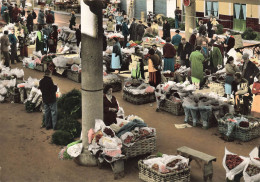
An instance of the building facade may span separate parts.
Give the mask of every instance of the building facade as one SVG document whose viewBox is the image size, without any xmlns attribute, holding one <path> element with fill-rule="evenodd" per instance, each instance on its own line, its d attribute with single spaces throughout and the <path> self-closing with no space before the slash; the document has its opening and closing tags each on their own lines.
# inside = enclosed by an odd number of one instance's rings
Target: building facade
<svg viewBox="0 0 260 182">
<path fill-rule="evenodd" d="M 239 31 L 244 31 L 247 27 L 251 27 L 256 31 L 260 31 L 260 0 L 259 3 L 249 4 L 242 4 L 241 2 L 250 2 L 250 0 L 246 1 L 234 0 L 228 0 L 224 1 L 216 0 L 196 0 L 196 16 L 200 21 L 201 19 L 206 23 L 208 21 L 210 16 L 214 16 L 220 23 L 224 25 L 225 28 L 233 29 Z M 156 14 L 162 14 L 165 16 L 174 18 L 174 12 L 177 6 L 179 7 L 182 15 L 182 21 L 186 20 L 185 19 L 185 7 L 182 2 L 184 0 L 134 0 L 134 14 L 137 19 L 140 19 L 142 10 L 147 15 L 149 11 L 150 11 Z M 129 8 L 131 0 L 121 0 L 121 9 L 127 12 Z"/>
</svg>

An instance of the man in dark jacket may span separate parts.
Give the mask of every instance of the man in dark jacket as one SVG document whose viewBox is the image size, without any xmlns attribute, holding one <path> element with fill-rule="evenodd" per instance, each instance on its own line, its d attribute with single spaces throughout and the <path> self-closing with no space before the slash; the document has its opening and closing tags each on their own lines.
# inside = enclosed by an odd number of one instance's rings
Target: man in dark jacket
<svg viewBox="0 0 260 182">
<path fill-rule="evenodd" d="M 11 4 L 9 4 L 8 9 L 9 11 L 10 23 L 13 23 L 13 17 L 12 19 L 13 13 L 13 5 Z"/>
<path fill-rule="evenodd" d="M 32 13 L 33 19 L 36 19 L 37 17 L 36 12 L 35 14 L 34 9 L 32 9 Z"/>
<path fill-rule="evenodd" d="M 21 11 L 20 10 L 17 6 L 17 4 L 15 4 L 15 6 L 12 12 L 13 13 L 13 17 L 11 18 L 13 18 L 13 22 L 16 23 L 18 22 L 18 16 Z"/>
<path fill-rule="evenodd" d="M 56 84 L 55 86 L 51 77 L 51 72 L 50 70 L 46 70 L 45 73 L 44 78 L 40 80 L 39 87 L 42 93 L 42 97 L 43 101 L 45 114 L 44 113 L 45 122 L 45 126 L 47 130 L 52 128 L 55 129 L 57 118 L 57 109 L 56 96 L 57 88 Z"/>
<path fill-rule="evenodd" d="M 11 63 L 14 64 L 15 64 L 15 61 L 19 62 L 17 54 L 17 39 L 15 35 L 15 31 L 13 27 L 11 30 L 11 32 L 8 37 L 9 37 L 9 40 L 11 44 Z"/>
<path fill-rule="evenodd" d="M 45 20 L 44 9 L 42 6 L 38 14 L 38 20 L 37 21 L 39 25 L 44 25 L 45 24 Z"/>
<path fill-rule="evenodd" d="M 245 54 L 243 54 L 242 58 L 244 62 L 242 68 L 242 77 L 246 79 L 248 82 L 249 86 L 253 84 L 254 80 L 254 78 L 259 72 L 259 70 L 256 65 L 249 60 L 249 56 L 246 52 Z"/>
<path fill-rule="evenodd" d="M 78 29 L 76 29 L 76 35 L 77 43 L 77 47 L 79 47 L 81 40 L 81 24 L 80 24 Z"/>
<path fill-rule="evenodd" d="M 137 38 L 138 41 L 141 41 L 143 37 L 145 30 L 145 28 L 143 24 L 142 25 L 142 21 L 139 21 L 139 23 L 136 28 Z"/>
<path fill-rule="evenodd" d="M 127 38 L 129 34 L 128 25 L 127 24 L 127 20 L 125 17 L 122 25 L 122 33 L 124 37 L 124 41 L 123 48 L 125 48 L 127 43 Z"/>
<path fill-rule="evenodd" d="M 8 36 L 8 31 L 4 31 L 4 35 L 2 36 L 0 40 L 1 46 L 1 52 L 3 55 L 5 60 L 4 65 L 7 67 L 11 66 L 9 65 L 10 63 L 9 48 L 10 44 Z"/>
<path fill-rule="evenodd" d="M 53 14 L 50 13 L 50 11 L 47 11 L 46 20 L 46 24 L 47 24 L 51 27 L 54 22 L 54 18 Z"/>
<path fill-rule="evenodd" d="M 137 40 L 137 36 L 136 31 L 137 23 L 135 22 L 136 20 L 134 17 L 133 20 L 131 24 L 130 28 L 129 32 L 130 30 L 130 40 L 135 41 Z"/>
<path fill-rule="evenodd" d="M 178 48 L 177 53 L 178 56 L 181 61 L 181 63 L 184 67 L 185 64 L 186 67 L 190 67 L 190 63 L 189 58 L 193 48 L 191 44 L 190 43 L 186 41 L 186 38 L 182 38 Z"/>
<path fill-rule="evenodd" d="M 198 30 L 199 34 L 200 35 L 203 33 L 201 32 L 206 32 L 206 26 L 204 25 L 202 20 L 200 20 L 199 23 L 199 32 Z"/>
<path fill-rule="evenodd" d="M 230 49 L 234 48 L 235 44 L 235 40 L 233 36 L 231 36 L 231 33 L 228 29 L 226 32 L 226 37 L 227 35 L 226 40 L 224 46 L 226 49 L 226 55 L 230 50 Z"/>
<path fill-rule="evenodd" d="M 29 34 L 33 31 L 33 16 L 30 11 L 27 11 L 28 16 L 27 17 L 27 22 L 26 26 L 28 30 Z"/>
</svg>

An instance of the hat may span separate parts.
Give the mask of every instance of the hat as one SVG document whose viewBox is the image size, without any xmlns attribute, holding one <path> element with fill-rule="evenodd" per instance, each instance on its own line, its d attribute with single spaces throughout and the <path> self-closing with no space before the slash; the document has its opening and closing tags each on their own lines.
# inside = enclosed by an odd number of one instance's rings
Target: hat
<svg viewBox="0 0 260 182">
<path fill-rule="evenodd" d="M 248 60 L 249 56 L 249 54 L 248 53 L 244 53 L 242 57 L 243 60 Z"/>
<path fill-rule="evenodd" d="M 180 31 L 178 30 L 174 31 L 177 33 L 180 33 Z"/>
</svg>

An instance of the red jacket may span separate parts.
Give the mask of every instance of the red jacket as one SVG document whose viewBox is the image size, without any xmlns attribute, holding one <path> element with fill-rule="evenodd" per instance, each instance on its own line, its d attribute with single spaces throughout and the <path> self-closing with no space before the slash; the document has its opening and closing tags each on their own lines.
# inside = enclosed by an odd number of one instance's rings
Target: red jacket
<svg viewBox="0 0 260 182">
<path fill-rule="evenodd" d="M 260 95 L 260 82 L 256 82 L 253 84 L 252 93 L 256 95 Z"/>
<path fill-rule="evenodd" d="M 171 43 L 166 43 L 163 48 L 163 54 L 164 58 L 172 58 L 176 56 L 176 51 L 174 47 Z"/>
<path fill-rule="evenodd" d="M 14 22 L 17 22 L 18 18 L 18 14 L 21 12 L 19 8 L 15 7 L 12 12 L 13 14 L 13 18 Z"/>
</svg>

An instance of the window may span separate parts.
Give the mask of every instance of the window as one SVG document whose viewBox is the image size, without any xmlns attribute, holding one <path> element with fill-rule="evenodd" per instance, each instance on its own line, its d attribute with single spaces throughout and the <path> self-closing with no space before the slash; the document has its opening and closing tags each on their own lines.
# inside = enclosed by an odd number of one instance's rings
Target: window
<svg viewBox="0 0 260 182">
<path fill-rule="evenodd" d="M 246 20 L 246 5 L 244 4 L 239 4 L 235 3 L 234 6 L 234 17 L 235 19 Z"/>
<path fill-rule="evenodd" d="M 219 13 L 218 15 L 218 2 L 216 1 L 205 1 L 205 16 L 212 16 L 210 15 L 217 17 L 218 17 Z"/>
</svg>

